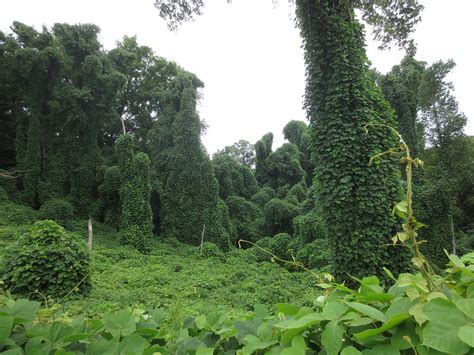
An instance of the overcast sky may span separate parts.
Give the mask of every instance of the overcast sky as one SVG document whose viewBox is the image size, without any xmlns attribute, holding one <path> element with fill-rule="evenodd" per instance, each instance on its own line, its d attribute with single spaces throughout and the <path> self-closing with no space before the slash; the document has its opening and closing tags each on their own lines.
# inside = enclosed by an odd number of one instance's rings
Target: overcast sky
<svg viewBox="0 0 474 355">
<path fill-rule="evenodd" d="M 241 139 L 246 139 L 253 143 L 270 130 L 275 136 L 274 147 L 283 143 L 282 129 L 289 120 L 295 119 L 304 120 L 306 115 L 302 109 L 302 97 L 304 93 L 304 72 L 303 53 L 298 30 L 294 26 L 294 11 L 285 0 L 281 0 L 275 7 L 270 0 L 234 0 L 230 5 L 224 0 L 207 0 L 203 15 L 191 23 L 184 24 L 177 33 L 170 33 L 153 4 L 153 0 L 2 0 L 2 10 L 0 14 L 0 30 L 7 31 L 14 20 L 39 28 L 43 25 L 50 27 L 56 22 L 79 23 L 94 23 L 101 28 L 100 38 L 105 48 L 110 49 L 125 35 L 136 35 L 140 44 L 150 46 L 159 55 L 176 62 L 186 69 L 197 74 L 205 84 L 204 97 L 199 108 L 201 115 L 210 126 L 203 140 L 208 150 L 212 153 Z M 474 53 L 471 45 L 473 32 L 471 16 L 474 11 L 474 0 L 422 0 L 426 7 L 423 13 L 423 21 L 418 24 L 415 39 L 418 44 L 418 59 L 431 63 L 440 59 L 453 59 L 458 64 L 449 77 L 456 87 L 455 95 L 469 120 L 465 132 L 474 136 L 474 99 L 470 85 L 474 80 Z M 403 53 L 396 51 L 379 51 L 368 35 L 368 57 L 379 71 L 386 72 L 401 60 Z"/>
</svg>

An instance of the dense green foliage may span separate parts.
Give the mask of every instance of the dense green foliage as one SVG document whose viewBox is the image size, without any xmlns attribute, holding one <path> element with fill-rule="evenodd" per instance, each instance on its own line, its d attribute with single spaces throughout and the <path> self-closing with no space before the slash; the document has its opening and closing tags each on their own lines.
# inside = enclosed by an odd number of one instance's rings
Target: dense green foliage
<svg viewBox="0 0 474 355">
<path fill-rule="evenodd" d="M 100 46 L 97 26 L 59 24 L 39 32 L 23 24 L 14 22 L 11 35 L 0 32 L 0 261 L 0 351 L 11 353 L 64 353 L 277 354 L 465 354 L 473 350 L 473 254 L 448 256 L 443 249 L 468 254 L 474 246 L 474 140 L 462 134 L 466 119 L 459 109 L 446 76 L 455 64 L 451 61 L 428 65 L 415 59 L 415 47 L 410 43 L 406 57 L 385 76 L 369 70 L 364 48 L 363 28 L 354 15 L 357 8 L 385 47 L 391 38 L 406 47 L 421 7 L 416 0 L 382 1 L 297 0 L 297 23 L 303 36 L 307 74 L 305 105 L 310 123 L 292 120 L 282 130 L 287 143 L 273 150 L 273 133 L 267 133 L 254 145 L 243 139 L 216 152 L 211 161 L 200 139 L 207 126 L 195 110 L 204 84 L 195 76 L 138 44 L 135 37 L 126 37 L 108 52 Z M 199 13 L 203 1 L 157 1 L 158 8 L 174 25 Z M 407 182 L 406 197 L 401 198 L 400 170 L 396 163 L 401 154 Z M 87 237 L 86 220 L 93 221 L 94 233 L 88 252 L 83 242 Z M 10 292 L 46 302 L 38 314 L 38 303 L 11 298 Z M 417 155 L 426 160 L 425 171 L 412 178 L 412 165 L 423 166 Z M 398 233 L 394 214 L 404 220 Z M 415 266 L 422 274 L 403 272 Z M 398 125 L 402 136 L 389 132 Z"/>
<path fill-rule="evenodd" d="M 239 163 L 233 158 L 226 156 L 214 156 L 212 162 L 215 176 L 217 179 L 219 186 L 219 196 L 225 200 L 231 195 L 244 197 L 248 199 L 257 192 L 258 188 L 257 182 L 250 168 L 245 165 Z"/>
<path fill-rule="evenodd" d="M 289 143 L 285 143 L 280 147 L 269 155 L 265 163 L 266 169 L 266 179 L 265 179 L 270 186 L 275 189 L 287 185 L 292 186 L 302 181 L 305 177 L 305 173 L 299 161 L 300 155 L 298 148 L 296 145 Z"/>
<path fill-rule="evenodd" d="M 266 227 L 269 233 L 273 235 L 279 233 L 284 233 L 293 234 L 293 220 L 299 213 L 299 208 L 290 202 L 276 198 L 274 198 L 265 205 L 264 212 Z"/>
<path fill-rule="evenodd" d="M 402 274 L 387 291 L 375 276 L 356 279 L 358 289 L 349 289 L 345 285 L 328 282 L 319 284 L 327 289 L 325 294 L 318 297 L 313 307 L 301 307 L 286 303 L 277 303 L 272 310 L 262 305 L 256 305 L 254 311 L 236 314 L 215 310 L 204 315 L 188 316 L 175 306 L 169 309 L 130 310 L 125 309 L 90 319 L 79 317 L 70 322 L 56 320 L 52 323 L 39 321 L 31 331 L 32 321 L 38 322 L 39 303 L 23 299 L 17 300 L 2 298 L 0 312 L 3 326 L 0 335 L 5 340 L 0 347 L 7 349 L 24 348 L 46 354 L 62 352 L 100 354 L 107 350 L 122 353 L 193 353 L 197 354 L 234 353 L 243 355 L 258 354 L 265 352 L 287 354 L 323 353 L 348 355 L 353 354 L 409 354 L 415 352 L 419 354 L 469 354 L 474 346 L 472 335 L 474 316 L 472 309 L 473 293 L 471 285 L 474 280 L 472 276 L 473 254 L 468 254 L 462 260 L 452 255 L 450 266 L 438 281 L 441 291 L 430 291 L 421 275 Z"/>
<path fill-rule="evenodd" d="M 142 251 L 148 251 L 152 237 L 153 224 L 152 217 L 152 212 L 150 202 L 151 194 L 150 173 L 149 169 L 150 163 L 148 156 L 144 153 L 135 154 L 134 149 L 134 141 L 132 136 L 125 134 L 120 136 L 116 143 L 116 152 L 121 175 L 121 182 L 119 191 L 121 203 L 120 239 L 125 243 L 134 245 L 138 249 Z"/>
<path fill-rule="evenodd" d="M 61 297 L 71 292 L 78 294 L 83 294 L 88 292 L 91 286 L 90 281 L 89 254 L 84 243 L 75 236 L 65 232 L 64 228 L 50 220 L 36 222 L 30 230 L 19 238 L 11 247 L 7 249 L 4 258 L 4 265 L 2 269 L 2 280 L 11 292 L 26 295 L 31 298 L 40 299 L 47 297 Z"/>
<path fill-rule="evenodd" d="M 363 26 L 356 20 L 351 6 L 338 2 L 336 7 L 332 1 L 320 0 L 314 2 L 296 1 L 298 22 L 304 42 L 305 56 L 307 68 L 306 107 L 310 122 L 311 147 L 315 164 L 315 179 L 318 203 L 326 226 L 331 247 L 333 251 L 333 260 L 336 276 L 348 280 L 347 271 L 354 275 L 378 274 L 382 265 L 391 265 L 397 273 L 406 270 L 408 259 L 403 251 L 383 246 L 388 244 L 394 230 L 394 220 L 389 218 L 391 206 L 399 195 L 399 172 L 395 164 L 385 164 L 378 166 L 367 166 L 370 157 L 395 145 L 394 139 L 388 131 L 380 130 L 373 135 L 366 135 L 363 126 L 371 121 L 395 126 L 395 116 L 379 90 L 370 79 L 364 47 Z"/>
<path fill-rule="evenodd" d="M 213 160 L 220 157 L 229 157 L 246 166 L 251 169 L 255 164 L 255 155 L 254 146 L 245 140 L 239 140 L 239 141 L 230 146 L 227 146 L 213 154 Z"/>
<path fill-rule="evenodd" d="M 211 162 L 201 145 L 200 136 L 202 124 L 195 110 L 197 93 L 190 77 L 182 77 L 183 91 L 179 111 L 172 125 L 174 147 L 169 161 L 170 171 L 166 182 L 163 200 L 163 211 L 164 215 L 162 228 L 169 237 L 175 237 L 179 240 L 197 246 L 201 240 L 201 234 L 204 233 L 205 240 L 215 243 L 224 249 L 228 248 L 229 236 L 222 225 L 219 217 L 218 202 L 219 186 L 214 174 Z"/>
<path fill-rule="evenodd" d="M 255 143 L 256 163 L 255 168 L 255 176 L 259 184 L 263 185 L 267 183 L 267 167 L 266 163 L 267 159 L 272 152 L 273 138 L 273 133 L 270 132 L 264 135 L 260 140 Z"/>
<path fill-rule="evenodd" d="M 233 241 L 236 246 L 239 239 L 242 239 L 254 242 L 262 237 L 262 230 L 264 222 L 263 212 L 259 206 L 252 202 L 248 201 L 241 197 L 235 196 L 231 196 L 226 200 L 231 220 L 235 227 L 236 238 Z"/>
<path fill-rule="evenodd" d="M 74 219 L 74 210 L 72 205 L 68 201 L 61 199 L 57 198 L 53 198 L 45 202 L 41 207 L 38 214 L 38 218 L 43 220 L 47 219 L 56 221 L 58 223 L 63 226 L 70 220 Z"/>
</svg>

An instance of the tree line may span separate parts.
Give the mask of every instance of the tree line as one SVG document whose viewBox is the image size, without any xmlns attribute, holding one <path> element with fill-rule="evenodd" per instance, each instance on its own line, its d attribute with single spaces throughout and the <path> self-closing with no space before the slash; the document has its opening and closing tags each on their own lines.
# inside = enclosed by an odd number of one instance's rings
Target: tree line
<svg viewBox="0 0 474 355">
<path fill-rule="evenodd" d="M 362 25 L 354 19 L 353 8 L 322 1 L 312 3 L 297 1 L 297 18 L 304 42 L 307 71 L 306 106 L 309 122 L 292 120 L 282 129 L 287 142 L 273 151 L 273 133 L 267 133 L 254 144 L 243 140 L 222 149 L 210 159 L 200 139 L 206 127 L 195 110 L 203 83 L 193 74 L 154 53 L 150 48 L 139 45 L 134 37 L 125 37 L 113 50 L 105 51 L 98 42 L 98 26 L 58 24 L 40 31 L 15 21 L 11 33 L 0 33 L 0 130 L 1 134 L 0 159 L 3 169 L 19 172 L 19 178 L 0 181 L 12 198 L 39 209 L 48 204 L 71 206 L 78 218 L 94 218 L 118 229 L 120 240 L 146 252 L 157 238 L 173 238 L 198 246 L 202 240 L 214 243 L 225 250 L 236 247 L 240 238 L 256 243 L 283 257 L 290 257 L 288 250 L 308 266 L 322 268 L 329 265 L 339 278 L 345 279 L 349 269 L 352 275 L 379 274 L 381 265 L 398 272 L 409 269 L 409 254 L 387 245 L 398 227 L 390 210 L 403 192 L 403 173 L 392 156 L 391 162 L 367 166 L 370 157 L 397 144 L 388 131 L 380 130 L 366 136 L 362 125 L 374 121 L 398 127 L 415 154 L 426 161 L 426 168 L 415 177 L 417 208 L 426 227 L 422 233 L 427 254 L 441 266 L 445 261 L 443 249 L 472 250 L 474 210 L 474 140 L 462 134 L 466 119 L 459 109 L 446 76 L 455 64 L 451 61 L 428 64 L 415 58 L 417 50 L 407 42 L 405 31 L 393 34 L 407 46 L 407 56 L 385 76 L 369 69 L 365 51 Z"/>
</svg>

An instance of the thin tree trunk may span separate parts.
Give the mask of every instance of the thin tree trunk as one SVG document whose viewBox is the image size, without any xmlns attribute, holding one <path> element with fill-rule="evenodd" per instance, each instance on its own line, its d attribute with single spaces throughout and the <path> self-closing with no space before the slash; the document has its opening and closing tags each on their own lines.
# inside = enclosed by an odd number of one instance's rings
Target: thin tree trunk
<svg viewBox="0 0 474 355">
<path fill-rule="evenodd" d="M 452 242 L 452 252 L 455 256 L 456 254 L 456 240 L 454 230 L 454 225 L 453 218 L 452 214 L 450 214 L 449 219 L 450 226 L 450 230 Z"/>
<path fill-rule="evenodd" d="M 201 257 L 203 254 L 203 245 L 204 237 L 205 229 L 205 225 L 203 225 L 203 227 L 201 237 L 200 252 Z"/>
<path fill-rule="evenodd" d="M 93 235 L 92 218 L 89 218 L 88 223 L 88 247 L 89 251 L 92 251 Z"/>
</svg>

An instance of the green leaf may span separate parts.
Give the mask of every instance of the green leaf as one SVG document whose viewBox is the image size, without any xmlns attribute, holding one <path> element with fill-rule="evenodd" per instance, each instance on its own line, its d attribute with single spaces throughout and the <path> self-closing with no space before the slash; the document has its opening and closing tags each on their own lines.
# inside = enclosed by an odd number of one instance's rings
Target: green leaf
<svg viewBox="0 0 474 355">
<path fill-rule="evenodd" d="M 86 340 L 90 338 L 92 334 L 86 333 L 79 333 L 64 337 L 63 340 L 65 342 L 73 342 L 82 340 Z"/>
<path fill-rule="evenodd" d="M 213 348 L 204 347 L 200 347 L 196 349 L 196 355 L 213 355 L 215 349 Z"/>
<path fill-rule="evenodd" d="M 423 308 L 424 313 L 430 322 L 423 328 L 422 336 L 423 344 L 434 349 L 451 354 L 462 354 L 468 351 L 469 347 L 458 336 L 459 329 L 468 323 L 467 317 L 450 301 L 440 298 L 436 298 L 427 303 Z"/>
<path fill-rule="evenodd" d="M 364 355 L 400 355 L 400 353 L 398 349 L 389 344 L 384 344 L 380 345 L 377 345 L 370 349 L 363 350 L 362 353 Z"/>
<path fill-rule="evenodd" d="M 291 347 L 285 349 L 279 354 L 282 355 L 305 355 L 307 347 L 304 339 L 302 335 L 298 335 L 293 338 L 291 343 Z"/>
<path fill-rule="evenodd" d="M 448 254 L 445 249 L 445 252 L 447 255 L 449 259 L 453 264 L 456 267 L 460 268 L 464 268 L 466 267 L 465 265 L 460 258 L 456 255 L 452 254 Z"/>
<path fill-rule="evenodd" d="M 468 345 L 472 348 L 474 348 L 474 325 L 472 324 L 468 324 L 459 328 L 458 333 L 459 338 Z"/>
<path fill-rule="evenodd" d="M 245 345 L 243 349 L 245 353 L 246 352 L 252 353 L 258 350 L 265 349 L 277 343 L 278 342 L 276 339 L 271 341 L 262 341 L 257 337 L 253 335 L 246 335 L 243 340 Z"/>
<path fill-rule="evenodd" d="M 393 274 L 390 270 L 385 267 L 383 267 L 384 272 L 394 281 L 396 281 L 396 280 Z"/>
<path fill-rule="evenodd" d="M 320 323 L 324 318 L 321 313 L 314 312 L 306 315 L 298 319 L 290 319 L 273 325 L 277 328 L 284 329 L 303 329 L 311 326 Z"/>
<path fill-rule="evenodd" d="M 294 316 L 299 311 L 299 307 L 290 304 L 282 303 L 278 303 L 277 305 L 276 303 L 276 307 L 278 311 L 278 312 L 282 313 L 286 316 Z"/>
<path fill-rule="evenodd" d="M 458 308 L 466 314 L 469 318 L 474 319 L 474 298 L 461 298 L 457 300 L 456 299 L 455 303 Z"/>
<path fill-rule="evenodd" d="M 386 316 L 380 311 L 368 305 L 363 304 L 355 302 L 346 302 L 350 307 L 359 312 L 374 319 L 379 321 L 384 322 L 387 320 Z"/>
<path fill-rule="evenodd" d="M 14 323 L 14 318 L 9 316 L 0 316 L 0 339 L 5 339 L 9 337 Z"/>
<path fill-rule="evenodd" d="M 350 347 L 346 347 L 341 351 L 340 355 L 362 355 L 362 353 L 358 350 L 352 346 L 348 346 Z"/>
<path fill-rule="evenodd" d="M 149 346 L 149 345 L 148 341 L 144 338 L 136 334 L 133 334 L 129 335 L 124 337 L 124 338 L 120 343 L 119 348 L 120 354 L 139 354 L 143 352 L 145 348 Z"/>
<path fill-rule="evenodd" d="M 325 319 L 330 320 L 335 320 L 340 318 L 349 308 L 347 305 L 338 300 L 335 300 L 325 305 L 322 311 L 322 314 Z"/>
<path fill-rule="evenodd" d="M 22 324 L 32 322 L 35 318 L 40 305 L 39 302 L 34 301 L 30 301 L 26 299 L 20 299 L 15 301 L 9 312 L 12 317 L 14 317 L 14 324 Z"/>
<path fill-rule="evenodd" d="M 381 333 L 394 327 L 408 319 L 411 318 L 409 314 L 400 314 L 392 317 L 380 327 L 374 329 L 370 329 L 354 334 L 355 337 L 358 341 L 365 340 L 368 338 Z"/>
<path fill-rule="evenodd" d="M 394 297 L 391 295 L 386 293 L 372 292 L 373 293 L 361 294 L 356 296 L 357 300 L 360 301 L 370 302 L 372 301 L 387 302 L 391 301 Z"/>
<path fill-rule="evenodd" d="M 421 325 L 426 322 L 428 318 L 426 316 L 423 310 L 424 304 L 422 303 L 415 303 L 409 310 L 409 314 L 413 316 L 418 324 Z"/>
<path fill-rule="evenodd" d="M 124 336 L 128 335 L 132 333 L 136 330 L 136 325 L 134 321 L 133 316 L 126 310 L 122 310 L 118 312 L 113 314 L 107 314 L 103 316 L 103 320 L 105 325 L 105 329 L 111 333 L 115 336 L 119 336 L 120 335 Z"/>
<path fill-rule="evenodd" d="M 397 314 L 406 313 L 407 313 L 410 308 L 412 304 L 412 303 L 408 298 L 404 297 L 399 297 L 392 301 L 389 307 L 385 313 L 386 317 L 391 317 Z"/>
<path fill-rule="evenodd" d="M 86 355 L 116 355 L 118 352 L 119 347 L 119 343 L 115 340 L 111 340 L 99 339 L 99 340 L 92 342 L 93 343 L 87 345 L 86 351 Z"/>
<path fill-rule="evenodd" d="M 254 307 L 255 314 L 257 318 L 263 318 L 261 319 L 268 317 L 269 315 L 267 308 L 262 304 L 256 304 Z"/>
<path fill-rule="evenodd" d="M 16 348 L 12 349 L 6 350 L 1 353 L 3 355 L 23 355 L 23 351 L 19 348 Z"/>
<path fill-rule="evenodd" d="M 322 333 L 321 342 L 328 355 L 337 355 L 339 352 L 342 346 L 343 337 L 345 329 L 337 321 L 333 320 L 328 323 Z"/>
<path fill-rule="evenodd" d="M 272 336 L 272 327 L 270 323 L 268 322 L 264 322 L 266 323 L 262 323 L 258 329 L 257 332 L 258 337 L 263 341 L 271 340 Z"/>
</svg>

